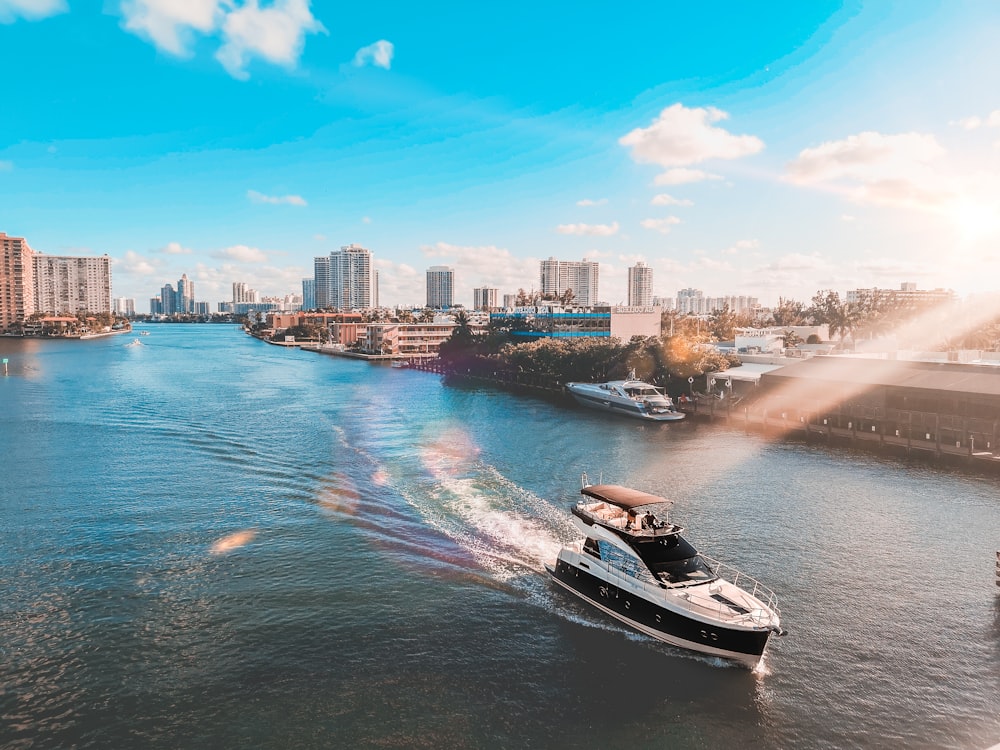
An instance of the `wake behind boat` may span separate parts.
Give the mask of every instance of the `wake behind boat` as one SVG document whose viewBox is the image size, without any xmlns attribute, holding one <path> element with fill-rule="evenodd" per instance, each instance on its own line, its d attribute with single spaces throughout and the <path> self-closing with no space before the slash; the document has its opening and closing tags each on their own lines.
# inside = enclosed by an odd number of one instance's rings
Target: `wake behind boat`
<svg viewBox="0 0 1000 750">
<path fill-rule="evenodd" d="M 583 499 L 571 509 L 573 524 L 585 537 L 560 549 L 554 566 L 546 566 L 556 583 L 644 634 L 673 645 L 736 661 L 753 669 L 758 664 L 772 634 L 784 635 L 774 592 L 749 576 L 703 555 L 681 536 L 683 528 L 669 521 L 664 510 L 670 500 L 617 485 L 588 485 L 584 474 Z"/>
<path fill-rule="evenodd" d="M 618 380 L 601 383 L 581 383 L 571 382 L 566 384 L 566 389 L 580 405 L 650 421 L 677 421 L 685 418 L 685 414 L 677 409 L 670 398 L 659 388 L 646 382 L 636 379 L 633 371 L 626 380 Z"/>
</svg>

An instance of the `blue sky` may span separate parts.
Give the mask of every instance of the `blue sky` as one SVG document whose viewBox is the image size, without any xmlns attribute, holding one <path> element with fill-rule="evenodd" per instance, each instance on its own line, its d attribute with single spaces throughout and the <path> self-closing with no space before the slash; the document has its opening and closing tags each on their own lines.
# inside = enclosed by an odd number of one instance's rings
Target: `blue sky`
<svg viewBox="0 0 1000 750">
<path fill-rule="evenodd" d="M 243 281 L 267 295 L 298 291 L 316 256 L 351 242 L 371 248 L 380 267 L 383 304 L 423 304 L 425 268 L 444 263 L 455 267 L 458 302 L 472 303 L 471 287 L 488 284 L 506 293 L 537 286 L 540 258 L 601 262 L 600 297 L 611 303 L 625 301 L 627 268 L 641 259 L 654 268 L 654 294 L 669 296 L 691 285 L 711 296 L 749 293 L 768 305 L 782 295 L 807 301 L 818 290 L 918 283 L 921 288 L 950 287 L 964 295 L 1000 288 L 1000 6 L 995 2 L 638 3 L 366 4 L 273 0 L 0 0 L 0 41 L 5 52 L 0 125 L 0 231 L 26 238 L 35 250 L 53 254 L 109 254 L 113 259 L 113 294 L 135 298 L 141 311 L 162 285 L 188 273 L 200 301 L 229 300 L 232 281 Z"/>
</svg>

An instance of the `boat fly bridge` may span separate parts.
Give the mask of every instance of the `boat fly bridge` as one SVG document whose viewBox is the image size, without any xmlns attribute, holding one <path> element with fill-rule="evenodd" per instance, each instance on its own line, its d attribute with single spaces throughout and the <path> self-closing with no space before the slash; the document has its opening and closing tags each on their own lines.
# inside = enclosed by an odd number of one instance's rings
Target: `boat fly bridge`
<svg viewBox="0 0 1000 750">
<path fill-rule="evenodd" d="M 759 662 L 771 634 L 784 635 L 775 593 L 756 579 L 700 553 L 682 536 L 683 528 L 668 518 L 668 499 L 617 485 L 588 485 L 584 479 L 583 499 L 571 508 L 572 522 L 585 537 L 563 547 L 549 571 L 560 585 L 641 632 L 671 644 L 741 662 L 752 667 Z"/>
</svg>

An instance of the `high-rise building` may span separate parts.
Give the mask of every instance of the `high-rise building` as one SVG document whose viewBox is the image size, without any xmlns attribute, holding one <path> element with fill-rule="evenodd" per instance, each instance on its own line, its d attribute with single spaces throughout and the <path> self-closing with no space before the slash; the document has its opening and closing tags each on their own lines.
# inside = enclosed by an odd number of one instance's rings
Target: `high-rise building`
<svg viewBox="0 0 1000 750">
<path fill-rule="evenodd" d="M 56 313 L 74 315 L 81 312 L 94 313 L 111 313 L 111 279 L 110 258 L 106 255 L 97 257 L 58 256 L 35 253 L 33 259 L 35 312 Z"/>
<path fill-rule="evenodd" d="M 652 288 L 652 269 L 646 266 L 643 262 L 639 261 L 636 265 L 628 269 L 628 305 L 638 307 L 651 306 L 653 301 Z"/>
<path fill-rule="evenodd" d="M 355 244 L 350 244 L 330 253 L 329 257 L 318 257 L 314 259 L 314 278 L 316 290 L 316 309 L 332 308 L 340 310 L 365 309 L 377 305 L 378 291 L 377 273 L 373 268 L 371 251 Z"/>
<path fill-rule="evenodd" d="M 113 312 L 119 316 L 130 317 L 130 318 L 135 316 L 135 298 L 118 297 L 113 299 Z"/>
<path fill-rule="evenodd" d="M 490 310 L 498 307 L 499 290 L 495 288 L 482 287 L 473 289 L 474 305 L 474 310 Z"/>
<path fill-rule="evenodd" d="M 0 231 L 0 330 L 7 330 L 13 325 L 20 325 L 35 311 L 34 294 L 34 278 L 33 251 L 24 238 L 10 236 Z"/>
<path fill-rule="evenodd" d="M 540 262 L 540 290 L 543 295 L 562 296 L 568 289 L 573 292 L 573 300 L 575 304 L 585 307 L 593 305 L 598 301 L 599 263 L 590 261 L 573 262 L 559 261 L 551 257 Z"/>
<path fill-rule="evenodd" d="M 316 309 L 316 286 L 314 278 L 304 278 L 302 281 L 302 300 L 301 309 L 305 311 Z"/>
<path fill-rule="evenodd" d="M 433 309 L 444 309 L 451 308 L 454 303 L 454 269 L 446 266 L 432 266 L 426 272 L 426 307 Z"/>
<path fill-rule="evenodd" d="M 167 283 L 161 288 L 159 313 L 165 315 L 172 315 L 178 312 L 176 306 L 177 295 L 171 283 Z"/>
<path fill-rule="evenodd" d="M 177 293 L 176 311 L 180 313 L 193 313 L 195 304 L 194 297 L 194 285 L 188 278 L 185 273 L 178 282 Z"/>
<path fill-rule="evenodd" d="M 516 307 L 517 303 L 517 294 L 503 294 L 503 307 L 508 309 Z"/>
</svg>

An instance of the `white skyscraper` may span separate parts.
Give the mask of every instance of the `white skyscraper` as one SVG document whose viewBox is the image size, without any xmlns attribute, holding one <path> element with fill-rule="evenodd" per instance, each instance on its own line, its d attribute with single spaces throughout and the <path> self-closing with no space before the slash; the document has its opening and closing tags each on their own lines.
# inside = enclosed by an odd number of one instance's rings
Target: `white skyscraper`
<svg viewBox="0 0 1000 750">
<path fill-rule="evenodd" d="M 431 266 L 426 273 L 426 307 L 434 309 L 444 309 L 452 307 L 454 303 L 454 269 L 446 266 Z"/>
<path fill-rule="evenodd" d="M 598 301 L 599 263 L 587 261 L 575 262 L 559 261 L 551 257 L 540 262 L 540 287 L 542 295 L 561 295 L 568 290 L 572 290 L 575 304 L 585 307 L 593 305 Z"/>
<path fill-rule="evenodd" d="M 498 307 L 499 290 L 495 288 L 482 287 L 473 289 L 474 301 L 474 310 L 489 310 Z"/>
<path fill-rule="evenodd" d="M 316 309 L 332 308 L 339 310 L 347 310 L 371 308 L 377 304 L 377 273 L 373 268 L 371 252 L 367 249 L 351 243 L 337 251 L 332 251 L 328 257 L 316 257 L 314 262 Z"/>
<path fill-rule="evenodd" d="M 652 306 L 652 270 L 641 261 L 628 269 L 628 306 Z"/>
</svg>

